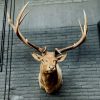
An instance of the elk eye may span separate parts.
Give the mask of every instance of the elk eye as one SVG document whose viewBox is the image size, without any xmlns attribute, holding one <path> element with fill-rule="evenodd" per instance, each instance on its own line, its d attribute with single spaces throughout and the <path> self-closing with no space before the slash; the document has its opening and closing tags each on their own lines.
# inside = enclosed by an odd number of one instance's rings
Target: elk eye
<svg viewBox="0 0 100 100">
<path fill-rule="evenodd" d="M 43 58 L 42 60 L 41 60 L 43 64 L 44 62 Z"/>
<path fill-rule="evenodd" d="M 48 62 L 48 60 L 45 60 L 45 62 Z"/>
</svg>

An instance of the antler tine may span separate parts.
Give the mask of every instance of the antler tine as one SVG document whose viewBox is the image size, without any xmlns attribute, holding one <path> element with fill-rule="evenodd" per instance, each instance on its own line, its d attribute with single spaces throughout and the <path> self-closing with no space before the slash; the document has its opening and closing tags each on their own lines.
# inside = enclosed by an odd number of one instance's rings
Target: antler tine
<svg viewBox="0 0 100 100">
<path fill-rule="evenodd" d="M 31 47 L 36 49 L 38 51 L 42 53 L 44 53 L 46 51 L 46 47 L 42 48 L 35 45 L 36 44 L 32 44 L 28 41 L 29 40 L 25 38 L 21 33 L 19 29 L 19 27 L 21 23 L 25 17 L 28 13 L 27 12 L 24 16 L 23 14 L 26 8 L 29 3 L 28 1 L 21 10 L 18 15 L 17 19 L 16 20 L 16 24 L 13 24 L 13 22 L 8 13 L 7 14 L 8 18 L 8 22 L 11 26 L 18 37 L 22 42 Z"/>
<path fill-rule="evenodd" d="M 20 25 L 26 16 L 29 12 L 29 11 L 24 15 L 23 15 L 21 19 L 20 20 L 19 26 Z"/>
<path fill-rule="evenodd" d="M 82 28 L 82 26 L 79 20 L 79 24 L 81 29 L 82 35 L 80 39 L 72 45 L 68 46 L 64 48 L 58 49 L 59 48 L 55 48 L 55 50 L 56 54 L 60 54 L 69 50 L 71 50 L 79 46 L 85 41 L 87 32 L 88 31 L 87 22 L 87 17 L 85 11 L 83 9 L 84 17 L 84 28 Z"/>
<path fill-rule="evenodd" d="M 84 14 L 84 19 L 85 21 L 84 26 L 84 30 L 87 34 L 88 29 L 87 24 L 88 24 L 87 17 L 85 11 L 86 10 L 83 10 Z"/>
<path fill-rule="evenodd" d="M 26 8 L 29 3 L 28 1 L 21 10 L 18 15 L 16 21 L 16 26 L 17 28 L 22 18 L 22 16 Z"/>
</svg>

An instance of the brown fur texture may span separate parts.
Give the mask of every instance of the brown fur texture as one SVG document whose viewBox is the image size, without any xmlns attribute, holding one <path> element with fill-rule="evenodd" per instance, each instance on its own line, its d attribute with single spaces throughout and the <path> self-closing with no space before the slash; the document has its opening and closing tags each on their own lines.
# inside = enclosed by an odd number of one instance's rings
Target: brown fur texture
<svg viewBox="0 0 100 100">
<path fill-rule="evenodd" d="M 56 71 L 52 73 L 48 73 L 44 74 L 40 72 L 39 75 L 39 84 L 41 88 L 46 89 L 44 90 L 48 93 L 54 93 L 52 92 L 56 91 L 61 87 L 62 83 L 62 73 L 60 68 L 57 64 L 57 70 Z"/>
<path fill-rule="evenodd" d="M 54 93 L 52 92 L 56 91 L 61 87 L 62 83 L 62 72 L 58 64 L 58 62 L 59 62 L 63 61 L 66 57 L 66 54 L 58 56 L 59 57 L 55 57 L 55 54 L 52 52 L 48 52 L 44 55 L 42 55 L 42 56 L 35 53 L 32 54 L 32 55 L 36 60 L 41 61 L 40 67 L 40 71 L 38 79 L 39 79 L 39 82 L 40 88 L 44 89 L 47 93 Z"/>
</svg>

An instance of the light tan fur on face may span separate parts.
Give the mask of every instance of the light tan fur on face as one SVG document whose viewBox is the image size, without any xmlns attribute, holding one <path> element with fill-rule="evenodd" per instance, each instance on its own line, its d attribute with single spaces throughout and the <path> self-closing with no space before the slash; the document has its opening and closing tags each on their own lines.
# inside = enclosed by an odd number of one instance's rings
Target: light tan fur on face
<svg viewBox="0 0 100 100">
<path fill-rule="evenodd" d="M 55 57 L 55 54 L 52 52 L 46 52 L 46 54 L 42 55 L 42 56 L 35 53 L 32 54 L 32 55 L 34 58 L 35 59 L 38 61 L 41 61 L 40 67 L 40 71 L 38 79 L 39 79 L 39 84 L 41 88 L 46 89 L 44 90 L 48 93 L 51 93 L 57 90 L 61 87 L 62 83 L 62 72 L 58 64 L 58 62 L 59 62 L 63 61 L 66 57 L 66 54 L 58 56 L 59 57 Z"/>
<path fill-rule="evenodd" d="M 55 66 L 57 67 L 57 76 L 56 74 L 57 80 L 55 80 L 49 84 L 47 83 L 46 82 L 47 79 L 46 78 L 40 71 L 39 76 L 39 78 L 38 76 L 40 88 L 45 89 L 46 92 L 49 93 L 53 93 L 53 92 L 58 90 L 61 86 L 63 81 L 62 78 L 62 72 L 59 66 L 60 65 Z M 55 84 L 52 83 L 57 83 Z"/>
</svg>

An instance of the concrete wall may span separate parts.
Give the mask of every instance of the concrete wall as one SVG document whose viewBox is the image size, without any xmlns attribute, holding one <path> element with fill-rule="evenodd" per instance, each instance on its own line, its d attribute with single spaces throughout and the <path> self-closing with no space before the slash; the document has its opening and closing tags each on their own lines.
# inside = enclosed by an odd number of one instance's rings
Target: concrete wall
<svg viewBox="0 0 100 100">
<path fill-rule="evenodd" d="M 2 24 L 4 11 L 4 1 L 0 0 L 0 32 L 2 29 Z"/>
<path fill-rule="evenodd" d="M 67 58 L 64 62 L 60 63 L 63 73 L 63 79 L 64 81 L 62 86 L 59 92 L 55 93 L 54 95 L 50 95 L 46 94 L 43 90 L 39 88 L 38 79 L 39 67 L 39 63 L 34 60 L 31 55 L 31 52 L 33 52 L 33 49 L 30 49 L 21 42 L 16 35 L 17 34 L 13 34 L 13 44 L 11 47 L 12 41 L 12 35 L 11 33 L 8 40 L 8 31 L 6 34 L 5 41 L 4 62 L 3 71 L 0 75 L 0 100 L 4 100 L 4 91 L 5 85 L 6 71 L 5 69 L 7 68 L 6 95 L 6 99 L 8 96 L 8 88 L 10 88 L 10 92 L 11 100 L 19 99 L 24 100 L 100 100 L 100 47 L 97 29 L 96 25 L 93 26 L 89 27 L 89 29 L 85 43 L 78 48 L 68 52 L 68 56 Z M 22 26 L 22 29 L 28 29 L 29 32 L 23 32 L 24 36 L 26 36 L 31 42 L 39 45 L 44 47 L 45 44 L 48 48 L 48 50 L 53 51 L 55 47 L 65 47 L 65 46 L 70 44 L 79 39 L 80 35 L 79 36 L 80 32 L 78 29 L 80 28 L 70 27 L 72 29 L 68 29 L 68 27 L 63 28 L 59 28 L 59 27 L 66 26 L 71 26 L 78 25 L 77 20 L 78 17 L 80 17 L 82 21 L 83 16 L 82 9 L 85 8 L 87 15 L 89 18 L 89 24 L 96 24 L 99 19 L 99 8 L 100 0 L 89 0 L 91 1 L 80 3 L 72 3 L 60 4 L 48 5 L 34 6 L 30 6 L 32 9 L 30 15 L 26 17 L 26 19 Z M 48 29 L 48 31 L 43 31 L 43 33 L 39 32 L 31 32 L 29 31 L 33 28 L 56 28 L 54 29 Z M 16 12 L 20 11 L 21 6 L 25 4 L 26 3 L 22 0 L 16 0 Z M 9 79 L 10 81 L 11 87 L 9 87 Z M 11 74 L 10 71 L 10 66 L 11 68 Z M 11 76 L 11 81 L 10 78 L 10 74 Z M 33 20 L 33 24 L 32 22 L 31 20 Z M 77 12 L 77 14 L 74 13 Z M 12 61 L 11 59 L 12 56 Z"/>
<path fill-rule="evenodd" d="M 85 2 L 69 3 L 55 4 L 51 4 L 33 5 L 34 4 L 30 3 L 28 9 L 31 9 L 30 12 L 25 19 L 23 25 L 22 24 L 22 29 L 26 29 L 47 28 L 63 27 L 66 26 L 75 26 L 77 25 L 78 27 L 78 23 L 77 19 L 80 19 L 83 24 L 84 19 L 83 21 L 83 10 L 84 8 L 88 17 L 88 23 L 89 25 L 93 24 L 97 24 L 97 23 L 100 19 L 100 15 L 99 10 L 100 8 L 99 3 L 100 5 L 100 0 L 88 0 Z M 21 8 L 28 0 L 16 0 L 16 9 L 15 14 L 17 14 Z"/>
</svg>

